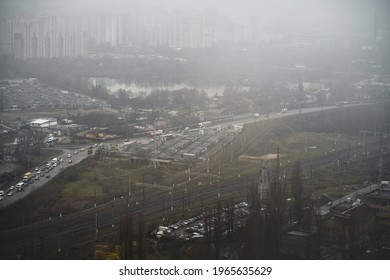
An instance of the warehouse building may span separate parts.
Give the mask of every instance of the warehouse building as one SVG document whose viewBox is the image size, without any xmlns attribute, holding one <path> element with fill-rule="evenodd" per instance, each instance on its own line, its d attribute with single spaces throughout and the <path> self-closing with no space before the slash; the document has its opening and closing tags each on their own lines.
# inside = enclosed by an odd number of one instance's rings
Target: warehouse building
<svg viewBox="0 0 390 280">
<path fill-rule="evenodd" d="M 53 118 L 38 118 L 40 119 L 36 119 L 30 122 L 30 127 L 33 128 L 39 129 L 46 128 L 57 125 L 57 120 Z"/>
</svg>

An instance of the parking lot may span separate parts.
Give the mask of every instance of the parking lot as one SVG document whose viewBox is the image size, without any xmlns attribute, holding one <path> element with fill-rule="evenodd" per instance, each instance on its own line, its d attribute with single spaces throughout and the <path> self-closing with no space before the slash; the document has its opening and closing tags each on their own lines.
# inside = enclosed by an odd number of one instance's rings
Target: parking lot
<svg viewBox="0 0 390 280">
<path fill-rule="evenodd" d="M 196 239 L 203 238 L 207 232 L 214 230 L 214 225 L 217 219 L 215 216 L 211 215 L 208 217 L 206 216 L 210 215 L 204 212 L 197 215 L 187 219 L 181 220 L 173 224 L 168 225 L 164 226 L 159 226 L 152 235 L 153 235 L 158 239 L 162 238 L 171 239 L 179 239 L 188 241 Z M 237 230 L 242 227 L 244 222 L 243 218 L 247 216 L 249 212 L 248 208 L 248 204 L 245 202 L 240 202 L 234 206 L 234 220 L 233 231 Z M 221 217 L 221 221 L 223 228 L 226 223 L 227 218 L 226 215 L 226 209 L 222 209 Z M 228 230 L 224 228 L 223 232 L 224 236 L 228 234 Z M 209 219 L 208 224 L 206 221 L 207 217 Z"/>
<path fill-rule="evenodd" d="M 59 88 L 49 86 L 41 83 L 34 79 L 26 79 L 22 80 L 9 80 L 4 83 L 7 85 L 3 85 L 0 90 L 7 96 L 4 111 L 8 111 L 49 109 L 70 108 L 93 107 L 97 107 L 98 103 L 89 97 L 84 95 L 59 89 Z"/>
</svg>

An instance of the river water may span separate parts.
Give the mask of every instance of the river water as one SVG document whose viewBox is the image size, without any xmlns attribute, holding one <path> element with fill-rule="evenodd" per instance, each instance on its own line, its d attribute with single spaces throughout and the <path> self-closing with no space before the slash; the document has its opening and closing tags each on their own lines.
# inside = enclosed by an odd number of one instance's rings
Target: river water
<svg viewBox="0 0 390 280">
<path fill-rule="evenodd" d="M 112 94 L 120 89 L 126 90 L 129 94 L 131 98 L 142 96 L 148 96 L 152 91 L 168 90 L 173 91 L 183 89 L 194 89 L 199 91 L 203 91 L 210 97 L 217 95 L 222 96 L 225 90 L 225 86 L 221 85 L 204 86 L 198 87 L 190 85 L 186 83 L 165 83 L 161 82 L 153 83 L 142 84 L 134 82 L 124 82 L 117 79 L 108 78 L 102 77 L 91 77 L 89 80 L 90 84 L 95 85 L 100 85 L 105 86 Z M 240 87 L 241 90 L 248 90 L 243 87 Z"/>
</svg>

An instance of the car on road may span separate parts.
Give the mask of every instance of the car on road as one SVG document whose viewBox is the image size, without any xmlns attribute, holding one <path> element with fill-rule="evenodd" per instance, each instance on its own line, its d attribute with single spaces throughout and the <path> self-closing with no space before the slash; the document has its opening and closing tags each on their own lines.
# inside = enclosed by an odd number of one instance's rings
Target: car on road
<svg viewBox="0 0 390 280">
<path fill-rule="evenodd" d="M 67 158 L 71 158 L 72 155 L 69 153 L 67 156 Z"/>
<path fill-rule="evenodd" d="M 80 150 L 81 152 L 85 151 L 85 148 L 81 148 Z"/>
<path fill-rule="evenodd" d="M 12 190 L 11 192 L 10 190 L 8 193 L 8 196 L 12 196 L 13 194 Z"/>
<path fill-rule="evenodd" d="M 72 163 L 72 161 L 73 160 L 69 159 L 68 163 Z"/>
<path fill-rule="evenodd" d="M 52 176 L 48 173 L 46 176 L 46 178 L 50 178 Z"/>
<path fill-rule="evenodd" d="M 12 186 L 8 189 L 10 190 L 14 190 L 15 188 L 16 187 Z"/>
<path fill-rule="evenodd" d="M 5 193 L 3 190 L 0 190 L 0 196 L 3 196 Z"/>
<path fill-rule="evenodd" d="M 74 154 L 78 154 L 78 153 L 77 149 L 75 152 L 74 150 Z"/>
</svg>

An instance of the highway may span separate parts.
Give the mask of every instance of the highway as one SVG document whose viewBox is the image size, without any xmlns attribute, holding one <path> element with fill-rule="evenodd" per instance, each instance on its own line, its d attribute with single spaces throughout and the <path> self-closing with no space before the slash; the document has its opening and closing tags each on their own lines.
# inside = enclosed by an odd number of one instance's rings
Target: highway
<svg viewBox="0 0 390 280">
<path fill-rule="evenodd" d="M 84 151 L 77 150 L 63 149 L 62 153 L 56 156 L 58 159 L 63 157 L 63 162 L 59 164 L 47 173 L 44 173 L 44 176 L 39 176 L 39 180 L 32 180 L 33 184 L 29 184 L 20 191 L 13 190 L 11 196 L 7 195 L 7 192 L 4 196 L 4 200 L 0 201 L 0 209 L 8 206 L 26 197 L 36 190 L 40 188 L 59 174 L 66 168 L 75 165 L 79 163 L 83 160 L 88 156 L 87 151 L 88 147 L 84 147 Z M 29 171 L 35 174 L 35 167 Z M 66 158 L 69 153 L 71 156 L 70 158 Z M 47 178 L 48 173 L 51 176 Z M 69 163 L 69 159 L 73 160 Z M 38 166 L 39 169 L 42 166 Z M 11 186 L 6 189 L 8 190 Z M 74 152 L 77 151 L 77 154 Z M 22 181 L 22 178 L 19 180 Z"/>
<path fill-rule="evenodd" d="M 220 123 L 212 125 L 211 128 L 218 128 L 220 125 L 223 129 L 229 126 L 240 126 L 251 123 L 273 119 L 280 118 L 286 116 L 292 116 L 302 114 L 314 113 L 314 112 L 334 110 L 353 107 L 358 106 L 369 105 L 373 103 L 347 103 L 342 106 L 336 105 L 320 106 L 297 109 L 288 110 L 285 112 L 276 112 L 257 116 L 256 118 L 254 113 L 249 113 L 233 117 L 229 120 L 224 122 L 222 118 Z"/>
<path fill-rule="evenodd" d="M 364 187 L 351 193 L 347 195 L 332 201 L 331 205 L 324 205 L 320 207 L 316 212 L 320 215 L 325 215 L 329 212 L 331 207 L 334 206 L 347 202 L 350 198 L 352 202 L 356 201 L 356 199 L 366 194 L 378 189 L 380 186 L 380 184 L 373 184 L 366 187 Z"/>
</svg>

